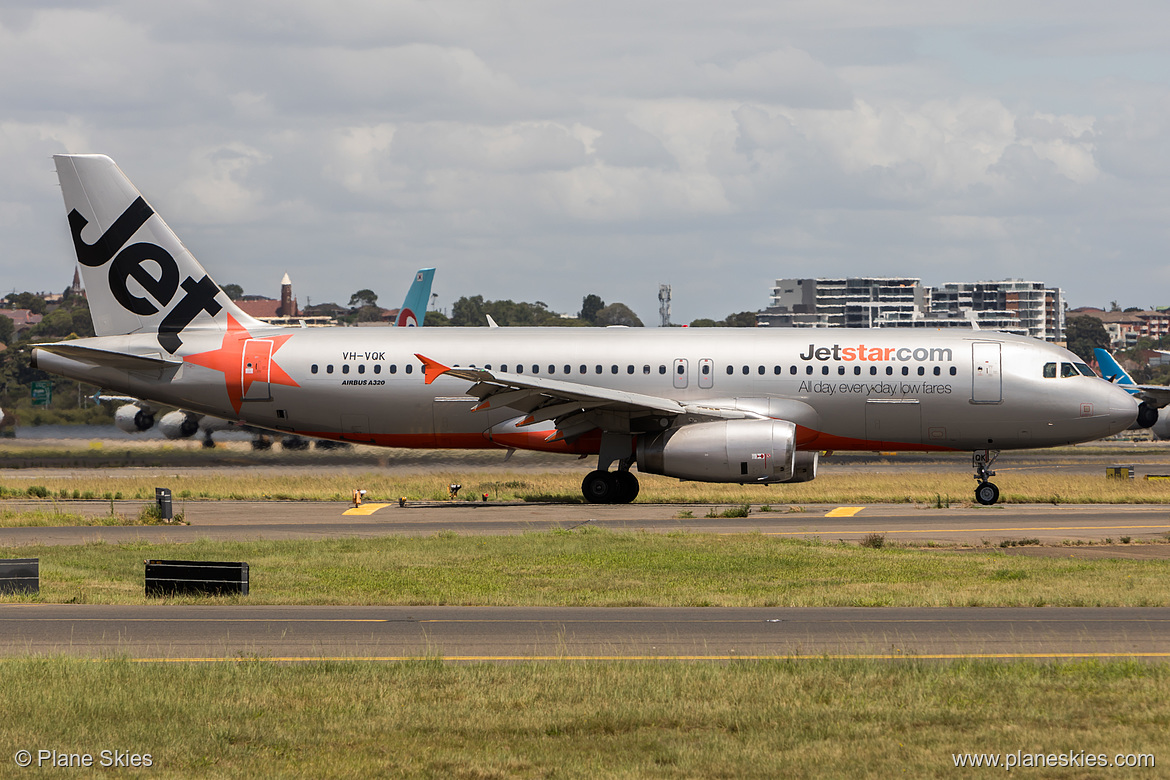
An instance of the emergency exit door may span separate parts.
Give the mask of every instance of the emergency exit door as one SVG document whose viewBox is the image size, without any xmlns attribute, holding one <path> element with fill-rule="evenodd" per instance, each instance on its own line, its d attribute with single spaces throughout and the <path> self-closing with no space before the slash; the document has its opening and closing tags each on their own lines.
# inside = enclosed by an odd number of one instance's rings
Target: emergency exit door
<svg viewBox="0 0 1170 780">
<path fill-rule="evenodd" d="M 985 404 L 995 404 L 1002 402 L 1001 344 L 993 342 L 973 342 L 972 347 L 972 403 Z"/>
<path fill-rule="evenodd" d="M 245 341 L 242 360 L 242 396 L 244 401 L 264 401 L 271 400 L 270 391 L 270 369 L 273 344 L 270 340 L 249 339 Z"/>
</svg>

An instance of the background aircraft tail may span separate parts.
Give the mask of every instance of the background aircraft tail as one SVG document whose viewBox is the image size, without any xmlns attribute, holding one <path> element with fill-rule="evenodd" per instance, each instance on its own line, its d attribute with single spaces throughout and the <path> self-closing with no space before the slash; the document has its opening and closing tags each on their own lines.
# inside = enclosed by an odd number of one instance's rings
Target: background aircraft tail
<svg viewBox="0 0 1170 780">
<path fill-rule="evenodd" d="M 1117 362 L 1109 352 L 1102 348 L 1094 348 L 1094 354 L 1103 377 L 1109 381 L 1121 385 L 1135 385 L 1134 381 L 1121 365 Z"/>
<path fill-rule="evenodd" d="M 429 302 L 435 268 L 425 268 L 418 271 L 411 286 L 408 291 L 396 320 L 396 325 L 407 327 L 423 325 L 426 311 Z"/>
<path fill-rule="evenodd" d="M 106 336 L 145 332 L 157 334 L 160 347 L 173 355 L 183 343 L 183 333 L 191 329 L 208 328 L 225 329 L 228 313 L 247 328 L 262 324 L 245 314 L 226 296 L 158 214 L 154 211 L 112 159 L 104 155 L 54 155 L 56 166 L 96 334 Z"/>
</svg>

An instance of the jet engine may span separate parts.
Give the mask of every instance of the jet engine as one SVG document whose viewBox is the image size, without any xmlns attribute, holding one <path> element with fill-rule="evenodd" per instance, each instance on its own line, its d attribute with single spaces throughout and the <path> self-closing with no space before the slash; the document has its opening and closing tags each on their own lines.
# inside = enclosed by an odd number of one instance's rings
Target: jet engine
<svg viewBox="0 0 1170 780">
<path fill-rule="evenodd" d="M 816 478 L 820 452 L 816 451 L 809 452 L 805 451 L 795 453 L 793 474 L 792 478 L 786 481 L 790 483 L 810 482 Z"/>
<path fill-rule="evenodd" d="M 199 431 L 199 416 L 188 412 L 177 410 L 168 413 L 161 417 L 158 422 L 159 429 L 167 439 L 189 438 Z"/>
<path fill-rule="evenodd" d="M 693 424 L 639 438 L 636 452 L 637 466 L 640 472 L 706 482 L 745 483 L 782 482 L 792 480 L 795 474 L 795 424 L 789 421 L 766 419 L 762 420 L 733 420 Z M 816 460 L 815 453 L 810 466 L 809 458 L 802 458 L 802 482 L 814 477 Z"/>
<path fill-rule="evenodd" d="M 126 404 L 115 410 L 115 424 L 121 430 L 128 433 L 136 433 L 150 429 L 154 424 L 154 410 L 148 407 L 141 407 L 135 404 Z"/>
<path fill-rule="evenodd" d="M 1152 428 L 1158 423 L 1160 416 L 1160 409 L 1150 406 L 1147 402 L 1143 402 L 1139 405 L 1138 414 L 1135 423 L 1131 427 L 1139 429 L 1146 428 Z"/>
</svg>

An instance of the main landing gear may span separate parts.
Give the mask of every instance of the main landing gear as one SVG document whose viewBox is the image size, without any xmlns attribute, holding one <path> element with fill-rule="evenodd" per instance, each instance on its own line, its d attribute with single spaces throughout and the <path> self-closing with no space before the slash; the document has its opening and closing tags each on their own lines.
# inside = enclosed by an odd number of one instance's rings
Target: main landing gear
<svg viewBox="0 0 1170 780">
<path fill-rule="evenodd" d="M 639 492 L 639 484 L 637 478 L 627 470 L 608 471 L 594 470 L 585 477 L 582 483 L 582 491 L 588 503 L 606 504 L 629 503 L 635 499 Z"/>
<path fill-rule="evenodd" d="M 976 471 L 974 478 L 980 481 L 975 491 L 975 500 L 982 505 L 994 505 L 998 501 L 1000 494 L 999 488 L 993 483 L 989 481 L 989 477 L 994 476 L 995 472 L 990 468 L 1000 454 L 1000 450 L 983 450 L 973 452 L 973 466 Z"/>
</svg>

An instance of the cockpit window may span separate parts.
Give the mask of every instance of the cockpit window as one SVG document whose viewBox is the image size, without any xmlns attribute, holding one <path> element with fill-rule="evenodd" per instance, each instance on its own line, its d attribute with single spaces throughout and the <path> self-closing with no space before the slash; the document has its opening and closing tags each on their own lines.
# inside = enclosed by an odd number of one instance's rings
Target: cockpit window
<svg viewBox="0 0 1170 780">
<path fill-rule="evenodd" d="M 1051 362 L 1045 364 L 1043 368 L 1043 374 L 1044 378 L 1056 378 L 1056 362 Z"/>
<path fill-rule="evenodd" d="M 1064 378 L 1073 377 L 1078 375 L 1076 368 L 1070 363 L 1061 363 L 1061 377 Z"/>
<path fill-rule="evenodd" d="M 1095 377 L 1097 376 L 1093 370 L 1087 365 L 1082 363 L 1077 363 L 1075 365 L 1080 374 L 1087 377 Z"/>
</svg>

